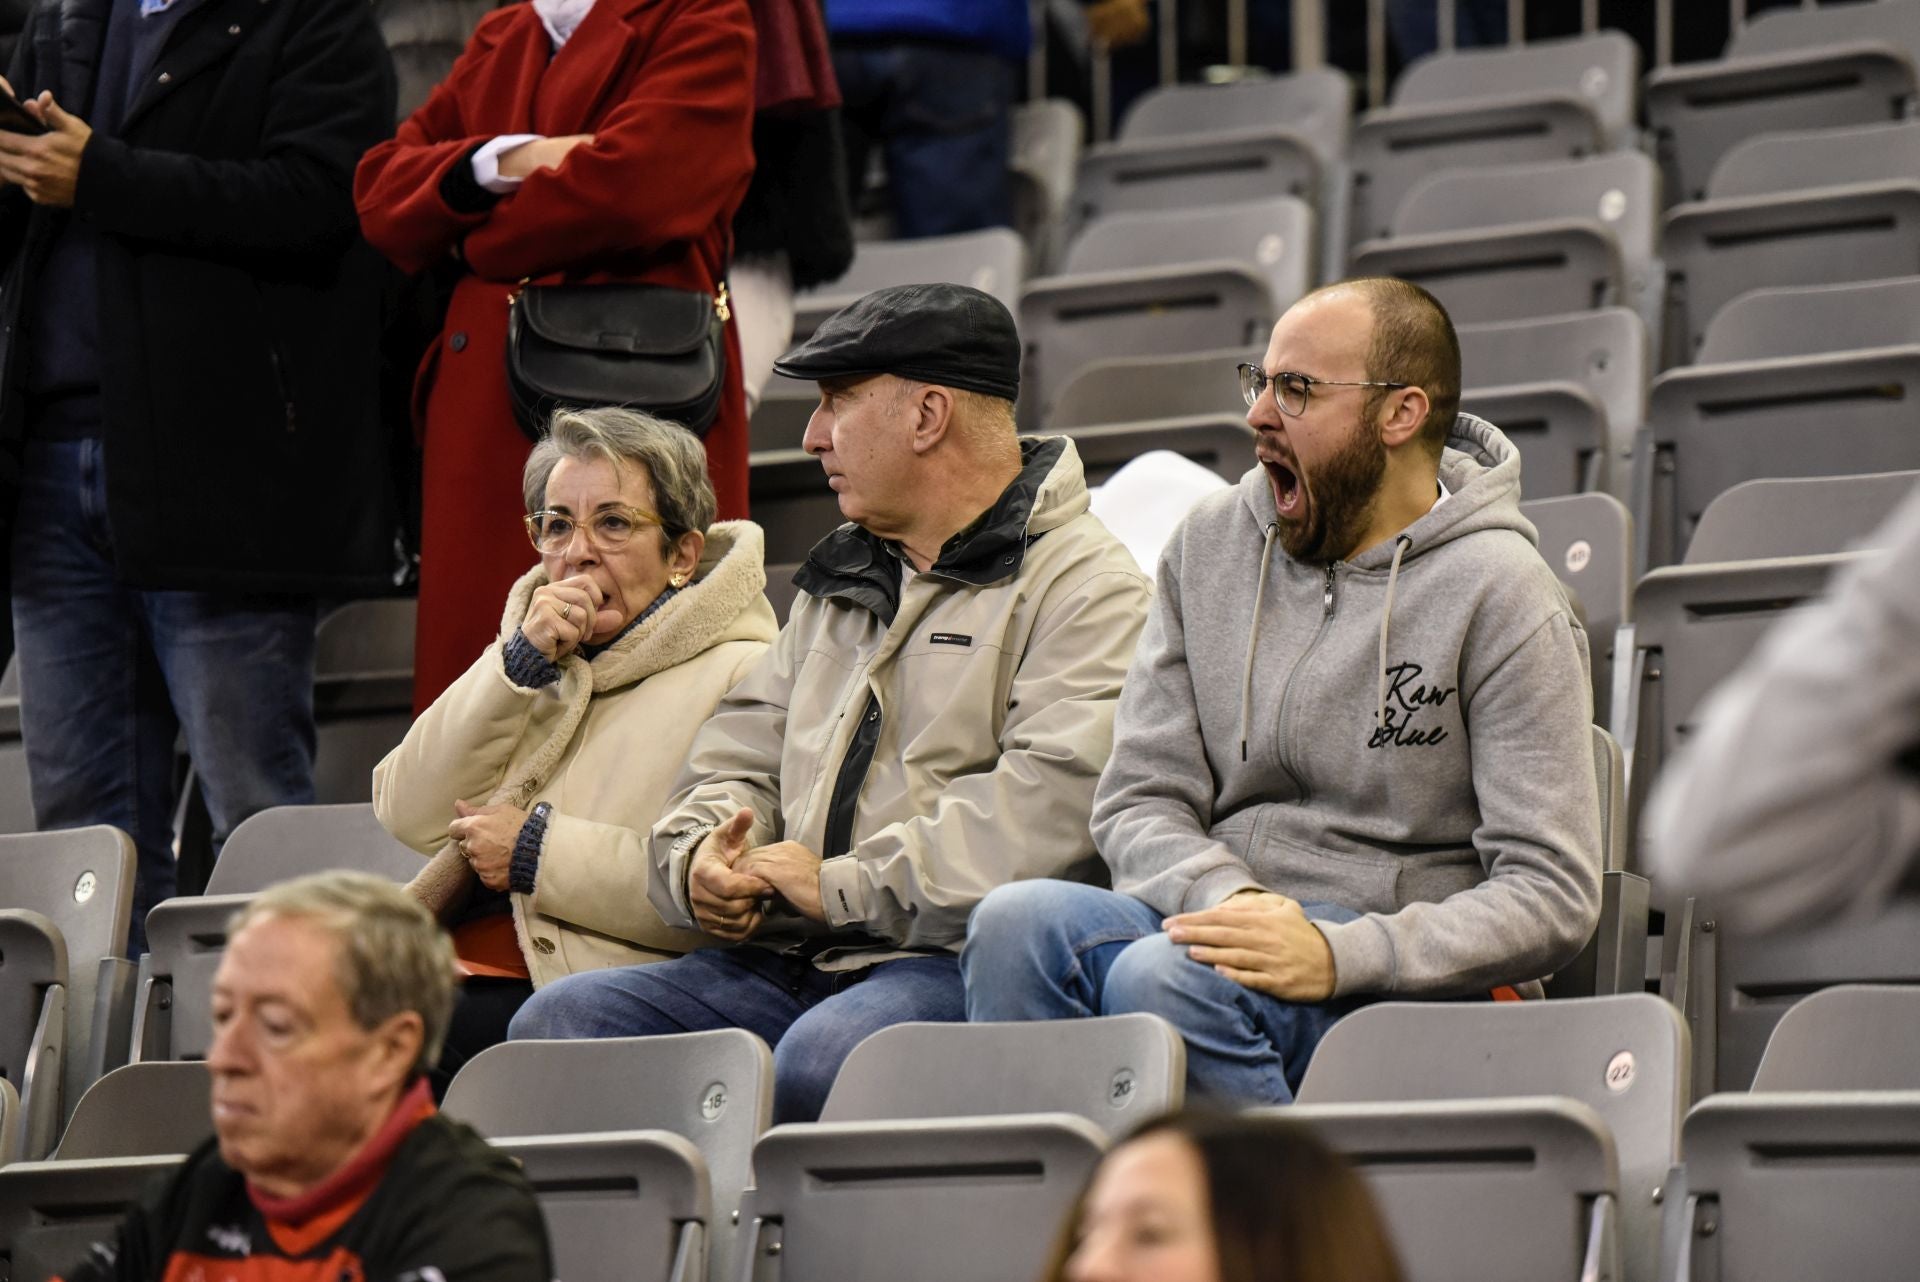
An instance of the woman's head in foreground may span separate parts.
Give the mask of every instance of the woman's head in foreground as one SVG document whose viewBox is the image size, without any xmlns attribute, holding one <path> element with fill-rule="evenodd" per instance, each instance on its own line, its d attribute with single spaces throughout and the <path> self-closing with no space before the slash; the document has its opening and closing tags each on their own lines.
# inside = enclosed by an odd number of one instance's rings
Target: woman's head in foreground
<svg viewBox="0 0 1920 1282">
<path fill-rule="evenodd" d="M 1148 1124 L 1104 1157 L 1067 1226 L 1048 1279 L 1057 1282 L 1403 1282 L 1383 1221 L 1363 1180 L 1305 1126 L 1279 1119 L 1178 1112 Z"/>
</svg>

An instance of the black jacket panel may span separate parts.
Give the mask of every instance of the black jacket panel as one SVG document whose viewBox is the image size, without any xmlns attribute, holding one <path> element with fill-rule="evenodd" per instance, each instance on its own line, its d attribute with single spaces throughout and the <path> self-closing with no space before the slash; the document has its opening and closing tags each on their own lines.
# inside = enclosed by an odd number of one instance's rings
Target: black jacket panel
<svg viewBox="0 0 1920 1282">
<path fill-rule="evenodd" d="M 134 101 L 119 137 L 94 136 L 83 153 L 73 214 L 98 228 L 102 394 L 110 518 L 122 577 L 138 587 L 363 594 L 381 589 L 392 566 L 393 504 L 377 398 L 382 264 L 358 235 L 350 182 L 360 155 L 391 130 L 395 91 L 391 62 L 365 0 L 209 0 L 179 22 Z M 88 102 L 110 0 L 43 0 L 30 17 L 14 60 L 13 84 L 22 98 L 49 88 L 63 104 Z M 59 216 L 9 191 L 0 205 L 0 252 L 10 254 L 0 305 L 0 440 L 15 455 L 26 430 L 20 389 L 21 309 Z"/>
</svg>

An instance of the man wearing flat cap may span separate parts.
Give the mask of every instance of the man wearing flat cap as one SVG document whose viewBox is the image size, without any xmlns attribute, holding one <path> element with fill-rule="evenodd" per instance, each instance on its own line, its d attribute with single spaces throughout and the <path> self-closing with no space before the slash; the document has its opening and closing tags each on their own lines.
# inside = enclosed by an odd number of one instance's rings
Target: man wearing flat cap
<svg viewBox="0 0 1920 1282">
<path fill-rule="evenodd" d="M 1070 439 L 1015 436 L 1021 348 L 1011 315 L 986 293 L 947 284 L 878 290 L 841 311 L 775 366 L 783 375 L 817 381 L 821 397 L 804 439 L 849 521 L 814 547 L 795 581 L 802 591 L 780 636 L 705 725 L 653 838 L 652 902 L 670 924 L 700 928 L 732 944 L 662 963 L 571 975 L 538 991 L 512 1023 L 513 1037 L 597 1037 L 744 1027 L 776 1047 L 776 1122 L 816 1118 L 839 1066 L 858 1041 L 892 1023 L 965 1017 L 957 959 L 972 908 L 996 885 L 1033 877 L 1089 878 L 1101 869 L 1087 826 L 1093 790 L 1110 751 L 1114 710 L 1149 600 L 1149 585 L 1120 543 L 1092 516 L 1082 467 Z"/>
</svg>

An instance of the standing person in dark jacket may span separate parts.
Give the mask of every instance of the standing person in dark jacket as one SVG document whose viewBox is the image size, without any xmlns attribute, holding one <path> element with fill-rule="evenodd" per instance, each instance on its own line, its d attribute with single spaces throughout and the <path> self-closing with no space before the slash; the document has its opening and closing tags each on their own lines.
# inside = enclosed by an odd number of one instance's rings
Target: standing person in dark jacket
<svg viewBox="0 0 1920 1282">
<path fill-rule="evenodd" d="M 396 884 L 363 873 L 331 872 L 285 882 L 259 895 L 236 917 L 212 993 L 213 1038 L 207 1055 L 214 1136 L 64 1275 L 66 1282 L 159 1282 L 163 1279 L 249 1279 L 254 1282 L 550 1282 L 554 1269 L 537 1198 L 515 1163 L 467 1127 L 437 1114 L 423 1073 L 438 1056 L 453 1001 L 453 952 L 428 912 Z"/>
<path fill-rule="evenodd" d="M 132 949 L 142 947 L 145 909 L 174 891 L 170 828 L 173 745 L 181 729 L 205 791 L 216 843 L 255 810 L 313 800 L 312 662 L 316 595 L 360 595 L 381 588 L 391 567 L 392 521 L 377 403 L 380 262 L 358 238 L 350 185 L 357 158 L 391 128 L 394 89 L 390 61 L 365 0 L 45 0 L 28 19 L 6 86 L 46 128 L 45 134 L 0 133 L 0 438 L 15 474 L 6 489 L 23 720 L 36 821 L 42 829 L 111 822 L 133 835 L 141 861 Z"/>
</svg>

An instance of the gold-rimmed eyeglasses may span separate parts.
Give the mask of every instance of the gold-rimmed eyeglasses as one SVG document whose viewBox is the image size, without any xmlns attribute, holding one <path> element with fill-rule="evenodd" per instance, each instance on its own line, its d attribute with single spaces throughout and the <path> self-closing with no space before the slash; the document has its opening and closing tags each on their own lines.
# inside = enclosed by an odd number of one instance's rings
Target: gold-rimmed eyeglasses
<svg viewBox="0 0 1920 1282">
<path fill-rule="evenodd" d="M 1403 382 L 1381 381 L 1348 381 L 1321 379 L 1291 371 L 1280 371 L 1269 377 L 1259 365 L 1243 362 L 1237 366 L 1240 389 L 1246 404 L 1252 408 L 1271 382 L 1278 406 L 1283 413 L 1296 418 L 1304 412 L 1312 391 L 1316 387 L 1375 387 L 1391 389 L 1403 389 L 1412 385 Z"/>
<path fill-rule="evenodd" d="M 589 543 L 602 551 L 614 551 L 624 546 L 639 529 L 649 526 L 664 526 L 659 517 L 642 509 L 628 506 L 611 506 L 597 510 L 582 520 L 568 513 L 551 510 L 536 511 L 522 518 L 530 540 L 537 550 L 546 555 L 562 554 L 571 543 L 577 528 L 584 528 Z"/>
</svg>

